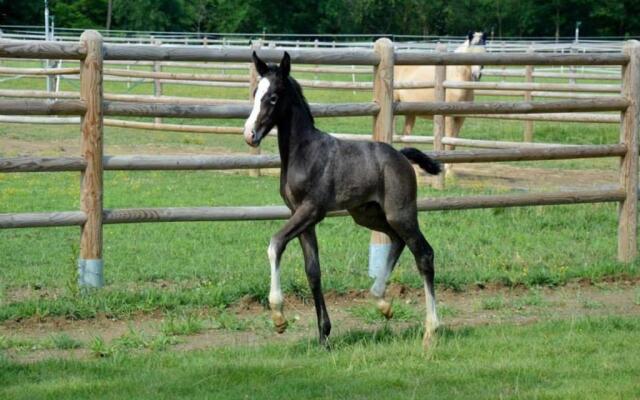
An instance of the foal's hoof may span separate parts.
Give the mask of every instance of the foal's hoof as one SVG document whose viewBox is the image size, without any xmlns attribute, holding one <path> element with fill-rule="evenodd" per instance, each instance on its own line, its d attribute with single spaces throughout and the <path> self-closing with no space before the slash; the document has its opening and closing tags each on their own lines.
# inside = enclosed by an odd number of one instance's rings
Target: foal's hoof
<svg viewBox="0 0 640 400">
<path fill-rule="evenodd" d="M 436 331 L 440 325 L 437 323 L 434 324 L 430 324 L 432 325 L 426 327 L 425 332 L 423 338 L 423 347 L 426 351 L 427 350 L 432 347 L 435 343 L 436 339 Z"/>
<path fill-rule="evenodd" d="M 425 332 L 423 338 L 423 343 L 422 341 L 423 347 L 426 351 L 427 350 L 430 348 L 433 342 L 434 338 L 434 332 L 426 331 Z"/>
<path fill-rule="evenodd" d="M 284 333 L 288 325 L 287 321 L 281 311 L 274 311 L 271 315 L 273 323 L 277 333 L 281 334 Z"/>
<path fill-rule="evenodd" d="M 382 299 L 380 299 L 377 304 L 378 309 L 387 320 L 392 318 L 393 316 L 393 311 L 391 303 L 388 302 Z"/>
</svg>

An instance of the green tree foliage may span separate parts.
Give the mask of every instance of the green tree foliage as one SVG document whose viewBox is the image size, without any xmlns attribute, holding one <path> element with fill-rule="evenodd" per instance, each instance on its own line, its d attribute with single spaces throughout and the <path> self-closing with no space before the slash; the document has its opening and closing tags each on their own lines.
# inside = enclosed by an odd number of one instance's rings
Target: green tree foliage
<svg viewBox="0 0 640 400">
<path fill-rule="evenodd" d="M 576 21 L 581 21 L 581 36 L 608 35 L 640 35 L 640 1 L 636 0 L 371 0 L 308 0 L 302 1 L 278 0 L 113 0 L 112 29 L 174 31 L 229 32 L 310 33 L 347 34 L 351 33 L 433 35 L 459 35 L 471 30 L 493 31 L 495 36 L 573 36 Z M 49 0 L 58 27 L 99 28 L 105 26 L 108 0 Z M 42 24 L 43 0 L 0 0 L 0 24 Z"/>
</svg>

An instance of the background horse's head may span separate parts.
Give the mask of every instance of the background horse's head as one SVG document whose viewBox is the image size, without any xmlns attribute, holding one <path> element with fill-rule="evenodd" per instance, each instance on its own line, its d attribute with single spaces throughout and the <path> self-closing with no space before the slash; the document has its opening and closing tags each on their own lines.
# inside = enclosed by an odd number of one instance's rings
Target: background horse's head
<svg viewBox="0 0 640 400">
<path fill-rule="evenodd" d="M 469 30 L 466 41 L 456 50 L 456 52 L 477 53 L 482 53 L 487 52 L 485 48 L 487 37 L 486 33 L 479 31 L 474 32 Z M 471 68 L 471 74 L 472 80 L 476 81 L 480 79 L 482 75 L 483 66 L 479 65 L 472 65 Z"/>
<path fill-rule="evenodd" d="M 257 56 L 256 52 L 253 52 L 252 57 L 256 70 L 260 77 L 257 88 L 254 94 L 254 101 L 253 108 L 244 126 L 244 136 L 245 140 L 250 146 L 255 147 L 259 145 L 261 140 L 265 137 L 276 124 L 283 109 L 283 101 L 286 85 L 290 72 L 290 56 L 286 51 L 279 65 L 268 65 Z"/>
</svg>

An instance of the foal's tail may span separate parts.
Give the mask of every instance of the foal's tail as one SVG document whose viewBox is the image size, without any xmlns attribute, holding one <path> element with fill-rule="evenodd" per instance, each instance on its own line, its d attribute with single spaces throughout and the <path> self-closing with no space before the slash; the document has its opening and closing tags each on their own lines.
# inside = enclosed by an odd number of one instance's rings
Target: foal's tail
<svg viewBox="0 0 640 400">
<path fill-rule="evenodd" d="M 400 151 L 406 158 L 415 163 L 428 173 L 434 175 L 438 175 L 441 171 L 441 165 L 436 161 L 432 159 L 428 156 L 419 150 L 415 148 L 408 147 L 400 150 Z"/>
</svg>

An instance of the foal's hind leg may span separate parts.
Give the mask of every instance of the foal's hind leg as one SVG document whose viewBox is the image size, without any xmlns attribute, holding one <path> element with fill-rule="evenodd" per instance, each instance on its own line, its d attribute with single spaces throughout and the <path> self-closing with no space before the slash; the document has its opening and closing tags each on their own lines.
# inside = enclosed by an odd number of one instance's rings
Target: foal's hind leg
<svg viewBox="0 0 640 400">
<path fill-rule="evenodd" d="M 326 307 L 322 290 L 321 279 L 321 273 L 318 254 L 318 249 L 315 228 L 312 226 L 300 234 L 299 239 L 304 256 L 305 262 L 305 270 L 313 297 L 317 316 L 317 321 L 319 333 L 319 340 L 321 344 L 325 345 L 331 330 L 331 324 Z"/>
<path fill-rule="evenodd" d="M 320 209 L 309 203 L 305 203 L 299 207 L 281 229 L 271 239 L 268 252 L 271 268 L 271 284 L 269 296 L 269 301 L 272 313 L 272 319 L 277 332 L 282 333 L 286 330 L 287 322 L 283 313 L 283 302 L 284 300 L 280 284 L 280 279 L 279 268 L 281 256 L 289 242 L 310 227 L 314 225 L 324 217 L 324 212 Z"/>
<path fill-rule="evenodd" d="M 434 254 L 433 250 L 420 231 L 417 219 L 417 214 L 414 210 L 411 214 L 405 210 L 399 213 L 402 215 L 394 215 L 387 214 L 387 218 L 391 226 L 404 241 L 414 255 L 417 267 L 424 279 L 426 306 L 425 333 L 423 340 L 423 346 L 428 347 L 432 336 L 439 324 L 436 309 L 434 285 Z"/>
<path fill-rule="evenodd" d="M 376 304 L 378 309 L 387 319 L 391 319 L 393 316 L 393 310 L 391 304 L 385 299 L 386 285 L 387 281 L 393 270 L 405 246 L 404 242 L 394 233 L 390 232 L 391 242 L 389 252 L 383 270 L 378 273 L 372 286 L 370 292 L 376 299 Z"/>
<path fill-rule="evenodd" d="M 386 283 L 396 264 L 405 246 L 404 242 L 395 232 L 387 222 L 381 207 L 376 203 L 370 203 L 355 209 L 350 209 L 349 212 L 356 223 L 360 225 L 376 231 L 385 233 L 390 237 L 391 243 L 388 255 L 382 270 L 375 276 L 375 280 L 370 292 L 376 300 L 376 306 L 384 316 L 388 319 L 392 318 L 393 312 L 391 304 L 385 299 Z"/>
</svg>

